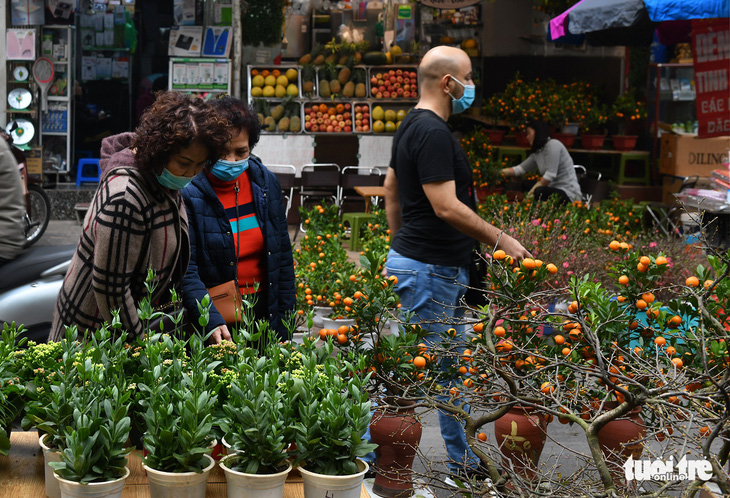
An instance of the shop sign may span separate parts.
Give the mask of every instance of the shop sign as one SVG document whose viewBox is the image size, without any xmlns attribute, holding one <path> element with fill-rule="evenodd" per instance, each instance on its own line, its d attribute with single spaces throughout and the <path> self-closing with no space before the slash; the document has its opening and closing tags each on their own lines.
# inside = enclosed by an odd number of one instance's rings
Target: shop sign
<svg viewBox="0 0 730 498">
<path fill-rule="evenodd" d="M 457 9 L 479 4 L 481 0 L 420 0 L 420 4 L 421 3 L 426 6 L 431 7 L 442 9 Z"/>
<path fill-rule="evenodd" d="M 726 19 L 715 19 L 707 21 L 697 20 L 692 20 L 692 45 L 694 64 L 696 99 L 698 122 L 698 137 L 703 138 L 730 135 L 730 27 Z"/>
<path fill-rule="evenodd" d="M 28 151 L 25 152 L 26 158 L 26 169 L 29 174 L 33 174 L 38 175 L 43 173 L 43 169 L 42 150 L 40 147 L 35 147 Z"/>
</svg>

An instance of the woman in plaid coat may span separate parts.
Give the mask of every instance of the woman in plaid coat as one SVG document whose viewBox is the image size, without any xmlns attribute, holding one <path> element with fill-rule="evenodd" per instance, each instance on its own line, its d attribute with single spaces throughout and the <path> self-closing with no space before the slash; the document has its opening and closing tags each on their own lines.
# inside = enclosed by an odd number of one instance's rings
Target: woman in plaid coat
<svg viewBox="0 0 730 498">
<path fill-rule="evenodd" d="M 170 287 L 179 285 L 186 271 L 189 259 L 189 238 L 186 212 L 179 191 L 208 164 L 215 163 L 225 151 L 228 140 L 227 123 L 208 103 L 174 92 L 162 93 L 145 114 L 135 132 L 108 137 L 102 144 L 102 179 L 84 221 L 81 238 L 57 301 L 49 340 L 58 340 L 63 337 L 66 326 L 77 325 L 80 331 L 97 329 L 105 322 L 111 322 L 113 312 L 118 311 L 121 322 L 131 339 L 143 333 L 143 325 L 137 313 L 137 304 L 147 293 L 145 282 L 149 269 L 155 272 L 153 303 L 168 302 Z"/>
</svg>

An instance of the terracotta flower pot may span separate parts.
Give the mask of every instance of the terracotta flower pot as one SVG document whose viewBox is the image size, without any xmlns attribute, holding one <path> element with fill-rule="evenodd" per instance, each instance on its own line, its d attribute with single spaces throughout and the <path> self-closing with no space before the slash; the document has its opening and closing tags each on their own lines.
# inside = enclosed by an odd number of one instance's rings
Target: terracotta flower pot
<svg viewBox="0 0 730 498">
<path fill-rule="evenodd" d="M 402 497 L 411 496 L 413 492 L 412 466 L 422 434 L 422 426 L 415 414 L 415 402 L 395 399 L 388 402 L 397 406 L 380 407 L 376 409 L 370 425 L 371 441 L 379 445 L 375 452 L 377 470 L 373 490 L 378 496 L 391 497 Z"/>
<path fill-rule="evenodd" d="M 646 436 L 646 429 L 640 415 L 641 407 L 636 407 L 622 418 L 607 423 L 597 434 L 600 447 L 609 465 L 613 479 L 616 484 L 624 483 L 624 471 L 618 467 L 622 464 L 631 456 L 636 460 L 640 459 L 643 449 L 643 443 L 638 442 Z M 606 403 L 606 409 L 612 409 L 619 405 L 615 402 Z"/>
<path fill-rule="evenodd" d="M 547 425 L 545 417 L 532 407 L 513 406 L 508 413 L 495 421 L 494 428 L 497 443 L 503 455 L 503 464 L 506 469 L 512 469 L 523 477 L 530 480 L 534 479 L 539 459 L 545 444 L 547 433 Z"/>
<path fill-rule="evenodd" d="M 475 187 L 478 202 L 483 202 L 487 197 L 492 195 L 504 193 L 504 187 Z"/>
<path fill-rule="evenodd" d="M 505 134 L 505 130 L 491 129 L 486 130 L 489 137 L 491 143 L 496 146 L 501 144 L 504 138 Z"/>
<path fill-rule="evenodd" d="M 518 146 L 525 147 L 530 147 L 530 144 L 527 138 L 527 133 L 524 131 L 519 131 L 515 133 L 515 139 Z"/>
<path fill-rule="evenodd" d="M 573 146 L 575 142 L 576 136 L 575 134 L 555 133 L 551 137 L 561 142 L 567 149 Z"/>
<path fill-rule="evenodd" d="M 614 150 L 625 151 L 629 151 L 633 150 L 636 145 L 637 140 L 639 136 L 633 135 L 612 135 Z"/>
<path fill-rule="evenodd" d="M 589 150 L 598 150 L 603 147 L 606 135 L 602 135 L 582 134 L 581 136 L 582 148 Z"/>
<path fill-rule="evenodd" d="M 622 455 L 619 457 L 619 463 L 623 463 L 630 455 L 635 459 L 639 459 L 643 451 L 643 443 L 627 444 L 633 441 L 643 439 L 647 430 L 640 415 L 641 407 L 637 407 L 632 410 L 623 418 L 612 421 L 606 424 L 598 433 L 598 437 L 599 443 L 604 454 L 608 458 L 617 458 L 611 455 Z M 607 409 L 612 409 L 616 407 L 608 404 L 607 404 Z"/>
</svg>

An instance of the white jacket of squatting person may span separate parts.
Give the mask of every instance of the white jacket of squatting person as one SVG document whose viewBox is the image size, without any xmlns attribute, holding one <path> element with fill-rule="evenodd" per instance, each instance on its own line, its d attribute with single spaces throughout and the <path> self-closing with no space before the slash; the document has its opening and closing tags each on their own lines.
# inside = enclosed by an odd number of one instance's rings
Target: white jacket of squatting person
<svg viewBox="0 0 730 498">
<path fill-rule="evenodd" d="M 25 213 L 23 186 L 17 162 L 11 151 L 10 147 L 4 139 L 0 138 L 0 261 L 8 261 L 14 259 L 22 250 L 26 241 L 24 231 L 22 219 Z"/>
</svg>

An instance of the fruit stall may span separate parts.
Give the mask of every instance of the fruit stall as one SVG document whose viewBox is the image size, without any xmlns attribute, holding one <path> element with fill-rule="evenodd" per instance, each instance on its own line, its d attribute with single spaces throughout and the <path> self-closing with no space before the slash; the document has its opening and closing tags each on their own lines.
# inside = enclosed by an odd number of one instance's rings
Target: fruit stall
<svg viewBox="0 0 730 498">
<path fill-rule="evenodd" d="M 344 65 L 334 64 L 334 59 L 317 67 L 312 64 L 252 65 L 247 66 L 247 98 L 257 113 L 262 126 L 261 138 L 257 147 L 257 154 L 269 163 L 291 164 L 300 169 L 303 164 L 323 161 L 316 158 L 315 150 L 318 144 L 331 149 L 327 136 L 347 137 L 337 141 L 344 152 L 330 161 L 341 165 L 384 166 L 388 164 L 392 138 L 401 121 L 417 102 L 418 97 L 416 64 L 382 65 L 352 64 L 356 57 L 348 56 L 342 59 Z M 382 54 L 366 54 L 361 60 L 383 61 Z M 286 140 L 286 147 L 282 147 L 282 140 Z"/>
<path fill-rule="evenodd" d="M 416 65 L 385 66 L 374 66 L 360 65 L 351 67 L 330 65 L 315 69 L 310 66 L 256 66 L 248 65 L 248 99 L 257 111 L 266 133 L 357 133 L 394 134 L 400 122 L 415 104 L 418 97 Z"/>
</svg>

